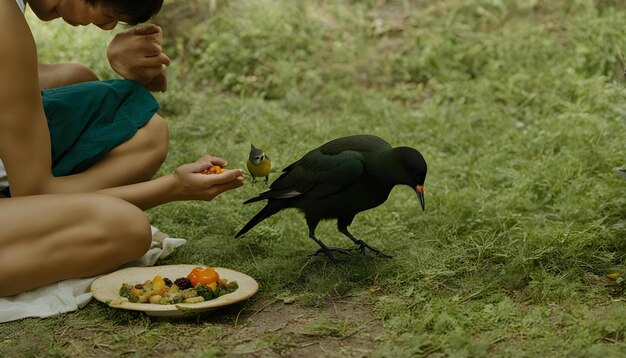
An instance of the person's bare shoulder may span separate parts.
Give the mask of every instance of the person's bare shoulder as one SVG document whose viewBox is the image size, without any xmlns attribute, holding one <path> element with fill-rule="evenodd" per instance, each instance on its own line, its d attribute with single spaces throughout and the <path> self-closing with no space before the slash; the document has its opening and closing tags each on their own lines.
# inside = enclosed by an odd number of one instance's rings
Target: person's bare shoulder
<svg viewBox="0 0 626 358">
<path fill-rule="evenodd" d="M 0 4 L 0 40 L 3 46 L 8 46 L 15 45 L 25 40 L 24 37 L 33 39 L 25 19 L 16 2 L 14 1 L 2 1 Z"/>
</svg>

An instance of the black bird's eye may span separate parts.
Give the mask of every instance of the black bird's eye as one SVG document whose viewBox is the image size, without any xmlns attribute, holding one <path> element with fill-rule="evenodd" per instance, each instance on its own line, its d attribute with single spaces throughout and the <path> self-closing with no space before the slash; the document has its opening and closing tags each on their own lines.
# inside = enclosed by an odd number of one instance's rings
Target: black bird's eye
<svg viewBox="0 0 626 358">
<path fill-rule="evenodd" d="M 417 171 L 413 171 L 413 178 L 419 183 L 423 183 L 423 179 L 421 178 L 419 173 Z"/>
</svg>

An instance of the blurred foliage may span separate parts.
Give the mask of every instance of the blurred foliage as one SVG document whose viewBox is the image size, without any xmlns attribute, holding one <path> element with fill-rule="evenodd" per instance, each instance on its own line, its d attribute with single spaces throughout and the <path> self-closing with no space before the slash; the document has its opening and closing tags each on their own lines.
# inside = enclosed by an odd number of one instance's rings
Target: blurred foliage
<svg viewBox="0 0 626 358">
<path fill-rule="evenodd" d="M 618 56 L 620 52 L 620 14 L 606 11 L 607 2 L 584 1 L 543 3 L 531 0 L 509 1 L 476 0 L 472 1 L 368 1 L 350 2 L 336 1 L 284 2 L 273 0 L 245 1 L 194 1 L 169 1 L 155 22 L 175 31 L 166 31 L 165 46 L 180 61 L 179 66 L 188 70 L 189 79 L 202 86 L 209 86 L 238 95 L 275 99 L 284 98 L 294 91 L 311 96 L 336 86 L 351 90 L 356 85 L 363 88 L 391 87 L 482 78 L 502 78 L 529 72 L 545 72 L 536 63 L 559 58 L 559 70 L 578 73 L 584 76 L 615 76 Z M 570 13 L 581 14 L 562 21 L 559 15 Z"/>
</svg>

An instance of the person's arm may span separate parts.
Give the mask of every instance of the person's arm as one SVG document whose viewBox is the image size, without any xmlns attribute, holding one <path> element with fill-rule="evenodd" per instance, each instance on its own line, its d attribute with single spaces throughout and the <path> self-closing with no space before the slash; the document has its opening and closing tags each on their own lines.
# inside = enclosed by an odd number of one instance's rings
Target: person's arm
<svg viewBox="0 0 626 358">
<path fill-rule="evenodd" d="M 220 174 L 202 174 L 201 171 L 213 165 L 226 166 L 227 164 L 222 158 L 206 156 L 196 162 L 183 165 L 177 168 L 175 172 L 150 181 L 119 187 L 101 190 L 97 193 L 112 195 L 131 203 L 144 210 L 149 209 L 168 202 L 184 200 L 211 200 L 218 195 L 228 190 L 242 186 L 244 181 L 243 173 L 241 169 L 228 170 Z"/>
<path fill-rule="evenodd" d="M 50 137 L 41 99 L 37 69 L 38 67 L 35 43 L 24 17 L 14 1 L 1 1 L 0 6 L 0 47 L 1 51 L 0 62 L 0 104 L 0 154 L 8 174 L 12 192 L 15 196 L 45 193 L 53 178 L 51 172 L 51 150 Z"/>
</svg>

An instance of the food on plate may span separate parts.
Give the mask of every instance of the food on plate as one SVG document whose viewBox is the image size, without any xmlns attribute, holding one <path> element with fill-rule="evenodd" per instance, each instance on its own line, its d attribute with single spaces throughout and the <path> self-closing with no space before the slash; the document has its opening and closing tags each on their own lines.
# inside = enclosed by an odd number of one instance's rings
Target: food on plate
<svg viewBox="0 0 626 358">
<path fill-rule="evenodd" d="M 127 299 L 133 303 L 169 304 L 188 303 L 198 303 L 214 299 L 223 295 L 231 293 L 238 289 L 238 285 L 236 281 L 228 282 L 225 278 L 220 278 L 218 273 L 213 268 L 207 267 L 196 267 L 191 271 L 187 277 L 181 277 L 174 280 L 157 275 L 151 280 L 147 280 L 142 283 L 133 284 L 124 282 L 119 290 L 119 295 Z"/>
</svg>

